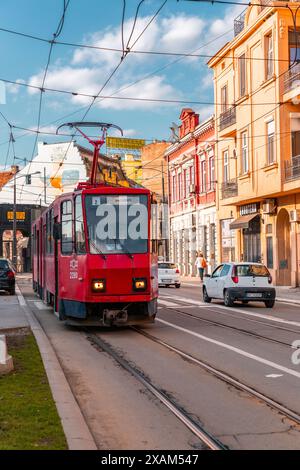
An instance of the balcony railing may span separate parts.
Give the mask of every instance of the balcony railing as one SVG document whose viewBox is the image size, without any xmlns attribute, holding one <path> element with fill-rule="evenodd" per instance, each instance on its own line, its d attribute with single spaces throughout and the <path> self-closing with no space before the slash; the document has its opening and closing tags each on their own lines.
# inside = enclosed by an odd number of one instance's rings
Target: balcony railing
<svg viewBox="0 0 300 470">
<path fill-rule="evenodd" d="M 244 29 L 245 17 L 246 12 L 247 8 L 241 13 L 241 14 L 234 19 L 234 36 L 236 36 Z"/>
<path fill-rule="evenodd" d="M 237 108 L 233 107 L 228 110 L 220 114 L 220 130 L 222 130 L 236 123 L 236 109 Z"/>
<path fill-rule="evenodd" d="M 224 199 L 236 196 L 238 195 L 238 183 L 236 178 L 222 183 L 221 188 L 222 199 Z"/>
<path fill-rule="evenodd" d="M 285 181 L 289 181 L 293 180 L 298 179 L 300 178 L 300 155 L 299 155 L 292 157 L 292 158 L 290 162 L 286 162 L 285 167 Z"/>
<path fill-rule="evenodd" d="M 290 91 L 295 88 L 300 86 L 300 63 L 296 63 L 291 67 L 290 67 L 288 71 L 284 74 L 284 93 L 286 93 Z"/>
</svg>

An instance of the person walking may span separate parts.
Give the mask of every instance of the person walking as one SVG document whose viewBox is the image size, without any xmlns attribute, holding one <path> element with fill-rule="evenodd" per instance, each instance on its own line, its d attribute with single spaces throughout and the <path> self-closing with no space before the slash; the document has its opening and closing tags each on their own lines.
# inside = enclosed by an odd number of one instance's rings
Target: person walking
<svg viewBox="0 0 300 470">
<path fill-rule="evenodd" d="M 199 251 L 196 258 L 195 265 L 197 268 L 198 269 L 201 282 L 203 282 L 204 271 L 207 266 L 207 264 L 203 254 L 201 251 Z"/>
</svg>

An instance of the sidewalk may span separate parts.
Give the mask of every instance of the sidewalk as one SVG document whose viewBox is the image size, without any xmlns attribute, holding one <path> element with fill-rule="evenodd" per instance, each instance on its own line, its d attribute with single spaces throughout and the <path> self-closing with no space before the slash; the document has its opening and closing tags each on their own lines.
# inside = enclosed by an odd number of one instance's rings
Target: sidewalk
<svg viewBox="0 0 300 470">
<path fill-rule="evenodd" d="M 280 286 L 274 286 L 276 290 L 276 299 L 279 301 L 283 301 L 288 303 L 299 304 L 300 306 L 300 287 Z M 182 276 L 181 279 L 181 283 L 183 286 L 186 285 L 200 286 L 200 282 L 199 278 L 187 276 Z"/>
<path fill-rule="evenodd" d="M 18 286 L 18 281 L 23 284 L 31 283 L 31 274 L 17 274 L 16 296 L 10 296 L 0 292 L 0 334 L 12 334 L 17 331 L 24 328 L 30 329 L 34 336 L 39 349 L 57 411 L 60 418 L 67 442 L 69 450 L 97 450 L 95 442 L 70 387 L 63 370 L 58 360 L 55 352 L 46 334 L 40 324 L 27 304 Z"/>
</svg>

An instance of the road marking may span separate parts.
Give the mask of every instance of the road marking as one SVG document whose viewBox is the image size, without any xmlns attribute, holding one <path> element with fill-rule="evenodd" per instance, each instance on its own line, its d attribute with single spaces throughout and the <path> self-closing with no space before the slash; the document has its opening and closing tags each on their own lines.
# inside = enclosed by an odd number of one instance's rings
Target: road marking
<svg viewBox="0 0 300 470">
<path fill-rule="evenodd" d="M 159 304 L 169 307 L 178 307 L 178 304 L 174 303 L 175 302 L 171 302 L 164 300 L 163 300 L 159 298 L 158 301 Z"/>
<path fill-rule="evenodd" d="M 271 378 L 278 378 L 283 376 L 283 374 L 269 374 L 264 377 Z"/>
<path fill-rule="evenodd" d="M 266 365 L 275 369 L 279 370 L 295 377 L 300 378 L 300 372 L 299 372 L 276 363 L 250 353 L 241 349 L 208 337 L 187 329 L 171 323 L 161 319 L 156 319 L 156 321 L 173 328 L 196 337 L 203 340 L 229 350 L 238 354 Z"/>
<path fill-rule="evenodd" d="M 34 304 L 39 310 L 52 310 L 52 307 L 46 305 L 41 301 L 35 301 Z"/>
<path fill-rule="evenodd" d="M 213 304 L 209 307 L 214 307 L 223 310 L 234 312 L 241 313 L 245 315 L 251 316 L 272 321 L 279 323 L 291 325 L 295 326 L 300 327 L 300 322 L 290 321 L 291 320 L 286 320 L 272 316 L 265 315 L 257 313 L 247 311 L 239 308 L 231 307 L 226 307 L 222 305 L 218 304 Z M 203 302 L 185 298 L 183 297 L 176 296 L 172 296 L 172 299 L 175 300 L 184 302 L 198 306 L 209 306 Z"/>
<path fill-rule="evenodd" d="M 15 288 L 17 294 L 19 305 L 24 307 L 25 305 L 26 307 L 26 302 L 17 284 Z"/>
</svg>

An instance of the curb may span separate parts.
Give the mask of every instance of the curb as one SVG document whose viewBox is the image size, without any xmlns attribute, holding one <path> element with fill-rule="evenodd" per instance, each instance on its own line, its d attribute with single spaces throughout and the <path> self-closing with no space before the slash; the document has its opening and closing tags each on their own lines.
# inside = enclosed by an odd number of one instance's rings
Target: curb
<svg viewBox="0 0 300 470">
<path fill-rule="evenodd" d="M 300 305 L 300 300 L 296 300 L 288 299 L 284 298 L 276 297 L 276 301 L 287 303 L 291 304 Z"/>
<path fill-rule="evenodd" d="M 25 300 L 17 284 L 16 291 L 20 307 L 23 308 L 29 325 L 36 340 L 47 376 L 49 384 L 52 394 L 62 425 L 68 445 L 69 450 L 98 450 L 97 446 L 85 420 L 80 408 L 75 398 L 65 375 L 55 352 L 46 334 L 38 321 L 27 305 Z"/>
</svg>

